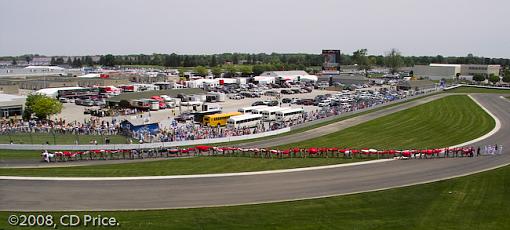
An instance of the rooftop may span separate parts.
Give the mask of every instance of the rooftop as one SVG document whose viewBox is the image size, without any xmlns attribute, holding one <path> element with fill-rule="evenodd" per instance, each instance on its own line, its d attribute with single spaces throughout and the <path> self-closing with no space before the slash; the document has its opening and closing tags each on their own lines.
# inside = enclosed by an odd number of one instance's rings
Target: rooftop
<svg viewBox="0 0 510 230">
<path fill-rule="evenodd" d="M 26 99 L 26 97 L 24 96 L 20 96 L 16 95 L 6 94 L 0 93 L 0 102 L 6 102 L 22 99 Z"/>
</svg>

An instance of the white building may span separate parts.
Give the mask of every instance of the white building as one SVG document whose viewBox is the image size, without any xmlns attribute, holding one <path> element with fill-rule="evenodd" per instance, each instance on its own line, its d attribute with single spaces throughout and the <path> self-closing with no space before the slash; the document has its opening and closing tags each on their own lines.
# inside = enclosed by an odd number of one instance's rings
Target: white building
<svg viewBox="0 0 510 230">
<path fill-rule="evenodd" d="M 272 77 L 276 80 L 291 81 L 311 81 L 315 82 L 319 79 L 318 78 L 317 76 L 308 74 L 306 71 L 302 71 L 296 70 L 298 71 L 266 71 L 259 75 L 259 77 Z"/>
<path fill-rule="evenodd" d="M 472 79 L 472 75 L 479 74 L 486 76 L 493 74 L 499 77 L 499 74 L 501 67 L 500 65 L 481 65 L 459 64 L 431 64 L 429 65 L 414 65 L 413 70 L 414 76 L 421 77 L 432 80 L 451 79 L 459 78 L 460 79 Z"/>
</svg>

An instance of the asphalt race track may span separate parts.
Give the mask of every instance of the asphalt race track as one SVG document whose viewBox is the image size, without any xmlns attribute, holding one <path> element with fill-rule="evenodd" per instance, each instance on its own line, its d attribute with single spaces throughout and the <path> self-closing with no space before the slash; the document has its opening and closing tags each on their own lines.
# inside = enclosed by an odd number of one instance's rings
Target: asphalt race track
<svg viewBox="0 0 510 230">
<path fill-rule="evenodd" d="M 305 199 L 385 189 L 422 183 L 464 175 L 510 164 L 510 156 L 508 149 L 510 145 L 510 103 L 496 95 L 477 94 L 472 96 L 501 121 L 501 129 L 490 137 L 472 145 L 502 144 L 506 153 L 496 156 L 486 156 L 475 158 L 425 159 L 399 160 L 370 164 L 315 170 L 255 175 L 196 178 L 103 181 L 99 180 L 84 181 L 6 180 L 0 180 L 0 210 L 40 210 L 44 211 L 57 210 L 133 210 L 216 206 L 271 202 L 300 199 Z"/>
</svg>

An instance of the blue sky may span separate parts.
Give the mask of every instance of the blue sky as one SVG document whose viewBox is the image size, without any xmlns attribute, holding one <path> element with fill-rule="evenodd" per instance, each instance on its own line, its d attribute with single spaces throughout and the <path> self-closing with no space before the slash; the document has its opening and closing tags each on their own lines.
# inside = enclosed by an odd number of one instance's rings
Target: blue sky
<svg viewBox="0 0 510 230">
<path fill-rule="evenodd" d="M 284 0 L 213 0 L 71 0 L 0 0 L 0 56 L 33 53 L 52 55 L 69 55 L 161 53 L 203 54 L 230 52 L 269 53 L 274 52 L 297 53 L 320 53 L 321 49 L 338 49 L 351 54 L 355 49 L 366 48 L 372 54 L 381 54 L 392 48 L 397 48 L 405 55 L 425 55 L 464 56 L 470 53 L 479 56 L 510 58 L 510 20 L 508 16 L 509 0 L 468 1 L 454 0 L 443 1 L 437 0 L 320 0 L 306 1 Z"/>
</svg>

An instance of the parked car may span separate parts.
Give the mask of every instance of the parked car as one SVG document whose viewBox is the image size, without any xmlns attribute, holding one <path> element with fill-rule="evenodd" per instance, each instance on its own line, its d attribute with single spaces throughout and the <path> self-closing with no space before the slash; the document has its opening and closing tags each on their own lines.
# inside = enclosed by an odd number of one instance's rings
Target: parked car
<svg viewBox="0 0 510 230">
<path fill-rule="evenodd" d="M 306 106 L 313 105 L 314 105 L 314 100 L 312 99 L 302 99 L 301 101 L 302 105 L 308 105 Z"/>
<path fill-rule="evenodd" d="M 101 106 L 106 105 L 106 102 L 102 100 L 95 100 L 94 102 L 93 100 L 93 105 L 97 106 Z"/>
<path fill-rule="evenodd" d="M 86 106 L 94 106 L 94 101 L 90 99 L 86 99 L 83 101 L 83 105 Z"/>
<path fill-rule="evenodd" d="M 264 102 L 269 106 L 278 106 L 279 104 L 279 102 L 275 100 L 273 101 Z"/>
<path fill-rule="evenodd" d="M 292 100 L 293 99 L 287 98 L 283 98 L 282 101 L 282 103 L 290 103 Z"/>
<path fill-rule="evenodd" d="M 69 103 L 70 101 L 70 99 L 68 98 L 63 97 L 59 98 L 59 101 L 62 103 Z"/>
<path fill-rule="evenodd" d="M 194 118 L 194 116 L 192 114 L 188 113 L 183 113 L 173 119 L 178 122 L 185 122 L 191 120 L 195 119 Z"/>
<path fill-rule="evenodd" d="M 238 100 L 246 98 L 242 95 L 238 94 L 232 94 L 234 95 L 230 95 L 229 98 L 234 100 Z"/>
<path fill-rule="evenodd" d="M 257 101 L 253 103 L 252 102 L 252 106 L 266 105 L 266 103 L 262 101 Z"/>
<path fill-rule="evenodd" d="M 279 92 L 273 91 L 267 91 L 263 94 L 266 96 L 278 96 L 281 94 Z"/>
<path fill-rule="evenodd" d="M 317 106 L 322 107 L 326 107 L 330 106 L 331 103 L 329 102 L 320 102 L 320 104 L 319 102 Z"/>
<path fill-rule="evenodd" d="M 78 105 L 83 105 L 83 99 L 78 98 L 76 99 L 75 100 L 75 104 Z"/>
</svg>

